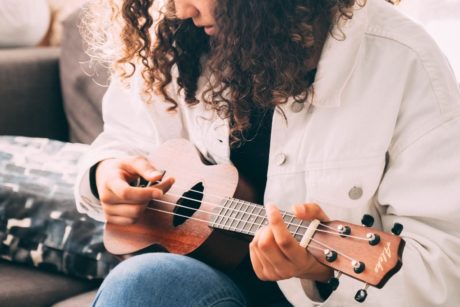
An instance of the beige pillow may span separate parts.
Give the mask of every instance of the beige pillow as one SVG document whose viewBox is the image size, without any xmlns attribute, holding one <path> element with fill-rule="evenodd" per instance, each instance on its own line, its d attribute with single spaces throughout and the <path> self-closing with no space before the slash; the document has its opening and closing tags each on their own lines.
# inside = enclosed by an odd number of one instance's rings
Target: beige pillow
<svg viewBox="0 0 460 307">
<path fill-rule="evenodd" d="M 47 32 L 50 24 L 50 11 L 47 0 L 0 0 L 0 48 L 5 47 L 28 47 L 37 45 L 43 38 Z"/>
<path fill-rule="evenodd" d="M 48 0 L 51 9 L 52 15 L 52 20 L 49 33 L 48 33 L 46 41 L 45 40 L 44 45 L 58 46 L 61 43 L 63 30 L 63 21 L 75 11 L 89 0 Z"/>
</svg>

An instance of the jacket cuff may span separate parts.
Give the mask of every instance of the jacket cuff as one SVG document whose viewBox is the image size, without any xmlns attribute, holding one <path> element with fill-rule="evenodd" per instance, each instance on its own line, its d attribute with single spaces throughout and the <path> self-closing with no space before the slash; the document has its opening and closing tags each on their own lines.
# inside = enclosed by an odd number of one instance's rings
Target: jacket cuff
<svg viewBox="0 0 460 307">
<path fill-rule="evenodd" d="M 96 163 L 95 165 L 91 167 L 89 173 L 89 177 L 90 189 L 94 197 L 100 200 L 100 198 L 96 182 L 96 171 L 99 164 L 100 163 Z"/>
</svg>

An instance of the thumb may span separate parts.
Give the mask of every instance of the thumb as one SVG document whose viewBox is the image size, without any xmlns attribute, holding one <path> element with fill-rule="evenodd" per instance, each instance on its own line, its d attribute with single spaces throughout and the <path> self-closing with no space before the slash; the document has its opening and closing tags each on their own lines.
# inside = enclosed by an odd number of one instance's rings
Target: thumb
<svg viewBox="0 0 460 307">
<path fill-rule="evenodd" d="M 153 182 L 161 180 L 165 172 L 164 170 L 159 170 L 154 167 L 149 160 L 144 157 L 137 156 L 130 160 L 125 164 L 125 168 L 132 174 L 139 175 L 147 181 Z"/>
<path fill-rule="evenodd" d="M 318 204 L 313 203 L 309 203 L 307 204 L 302 204 L 294 205 L 293 207 L 293 211 L 297 218 L 304 220 L 312 220 L 317 219 L 321 221 L 329 221 L 329 218 L 321 208 Z"/>
</svg>

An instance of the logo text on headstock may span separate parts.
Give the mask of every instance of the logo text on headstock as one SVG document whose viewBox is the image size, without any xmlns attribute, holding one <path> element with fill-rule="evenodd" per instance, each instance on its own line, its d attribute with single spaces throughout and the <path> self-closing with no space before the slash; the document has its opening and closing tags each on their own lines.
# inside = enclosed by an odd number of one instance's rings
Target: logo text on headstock
<svg viewBox="0 0 460 307">
<path fill-rule="evenodd" d="M 374 268 L 374 270 L 377 274 L 380 271 L 384 272 L 383 271 L 383 264 L 387 263 L 391 258 L 391 250 L 390 248 L 391 244 L 390 242 L 386 242 L 388 243 L 384 246 L 383 250 L 380 255 Z"/>
</svg>

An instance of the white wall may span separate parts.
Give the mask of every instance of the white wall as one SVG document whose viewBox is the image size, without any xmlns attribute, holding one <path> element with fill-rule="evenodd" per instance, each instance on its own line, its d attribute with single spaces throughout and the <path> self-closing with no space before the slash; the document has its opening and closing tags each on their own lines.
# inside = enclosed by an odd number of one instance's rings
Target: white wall
<svg viewBox="0 0 460 307">
<path fill-rule="evenodd" d="M 421 23 L 434 38 L 437 42 L 448 58 L 457 77 L 460 82 L 460 0 L 402 0 L 399 9 L 414 19 Z"/>
</svg>

